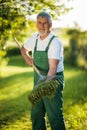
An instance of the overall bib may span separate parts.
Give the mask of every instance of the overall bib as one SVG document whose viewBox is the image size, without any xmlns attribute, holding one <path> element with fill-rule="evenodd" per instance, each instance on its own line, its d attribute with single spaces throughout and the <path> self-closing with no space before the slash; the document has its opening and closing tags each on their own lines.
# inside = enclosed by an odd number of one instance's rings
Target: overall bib
<svg viewBox="0 0 87 130">
<path fill-rule="evenodd" d="M 51 130 L 65 130 L 65 128 L 62 112 L 62 97 L 63 85 L 59 85 L 61 86 L 58 86 L 58 90 L 56 92 L 54 97 L 50 99 L 47 97 L 46 96 L 32 107 L 31 113 L 31 117 L 33 130 L 46 130 L 45 115 L 47 113 L 51 128 Z M 39 70 L 41 74 L 46 76 L 48 72 L 49 68 L 48 55 L 48 50 L 51 43 L 51 42 L 55 36 L 53 36 L 50 40 L 47 47 L 46 47 L 45 51 L 42 51 L 38 50 L 37 52 L 37 48 L 38 40 L 37 38 L 36 41 L 34 51 L 34 63 L 35 65 Z M 36 85 L 39 79 L 39 78 L 38 74 L 34 71 L 34 86 Z M 63 75 L 63 72 L 59 72 L 61 73 L 56 73 L 59 75 Z"/>
</svg>

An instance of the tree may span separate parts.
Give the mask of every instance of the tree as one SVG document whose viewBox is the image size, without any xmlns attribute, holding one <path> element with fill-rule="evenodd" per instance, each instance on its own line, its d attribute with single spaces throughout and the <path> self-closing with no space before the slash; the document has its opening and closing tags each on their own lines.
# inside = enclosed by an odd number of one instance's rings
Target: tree
<svg viewBox="0 0 87 130">
<path fill-rule="evenodd" d="M 62 2 L 61 4 L 61 0 L 55 0 L 55 3 L 54 0 L 32 0 L 34 1 L 30 0 L 0 0 L 0 37 L 1 35 L 0 42 L 0 49 L 2 49 L 3 48 L 5 44 L 7 39 L 14 35 L 20 35 L 18 34 L 22 35 L 22 27 L 24 32 L 24 29 L 26 29 L 27 22 L 28 22 L 26 18 L 31 15 L 34 14 L 38 13 L 39 11 L 43 11 L 43 10 L 47 11 L 52 14 L 53 17 L 58 18 L 58 17 L 60 14 L 66 12 L 64 11 L 69 11 L 69 8 L 66 8 Z"/>
</svg>

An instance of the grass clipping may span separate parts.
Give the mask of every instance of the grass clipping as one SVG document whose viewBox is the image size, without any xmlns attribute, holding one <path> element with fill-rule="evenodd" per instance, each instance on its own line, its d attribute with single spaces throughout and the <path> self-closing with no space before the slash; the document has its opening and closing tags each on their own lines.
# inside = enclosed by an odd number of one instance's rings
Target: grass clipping
<svg viewBox="0 0 87 130">
<path fill-rule="evenodd" d="M 54 76 L 53 78 L 47 81 L 46 82 L 46 77 L 45 79 L 38 82 L 38 83 L 31 92 L 28 96 L 28 98 L 32 105 L 33 105 L 38 102 L 42 97 L 43 99 L 43 96 L 48 96 L 46 97 L 52 98 L 54 95 L 57 89 L 60 84 L 63 84 L 63 76 Z"/>
</svg>

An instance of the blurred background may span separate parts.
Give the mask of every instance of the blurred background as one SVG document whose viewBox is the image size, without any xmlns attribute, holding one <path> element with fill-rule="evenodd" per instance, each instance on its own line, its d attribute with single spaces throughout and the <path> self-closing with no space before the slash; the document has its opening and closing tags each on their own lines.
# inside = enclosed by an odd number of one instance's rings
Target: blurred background
<svg viewBox="0 0 87 130">
<path fill-rule="evenodd" d="M 15 45 L 14 37 L 16 37 L 22 45 L 31 35 L 37 32 L 36 25 L 36 17 L 38 13 L 42 11 L 46 11 L 52 15 L 53 22 L 52 31 L 56 34 L 62 42 L 64 49 L 64 60 L 65 72 L 64 70 L 65 78 L 65 86 L 63 95 L 64 99 L 64 114 L 66 126 L 67 130 L 83 130 L 81 129 L 87 130 L 87 18 L 86 14 L 87 10 L 86 4 L 86 0 L 47 0 L 8 0 L 0 0 L 0 126 L 1 130 L 13 130 L 17 129 L 18 130 L 32 130 L 30 115 L 31 104 L 29 102 L 27 98 L 28 94 L 32 89 L 33 85 L 33 69 L 27 65 L 20 54 L 20 51 L 16 44 Z M 48 120 L 46 117 L 47 123 L 47 130 L 50 130 L 50 125 Z"/>
</svg>

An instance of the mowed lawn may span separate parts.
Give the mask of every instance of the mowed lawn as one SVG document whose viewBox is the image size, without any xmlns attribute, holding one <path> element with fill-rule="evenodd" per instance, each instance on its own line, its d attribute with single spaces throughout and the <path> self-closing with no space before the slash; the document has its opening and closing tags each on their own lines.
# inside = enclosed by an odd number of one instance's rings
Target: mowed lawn
<svg viewBox="0 0 87 130">
<path fill-rule="evenodd" d="M 17 56 L 13 57 L 10 57 L 9 60 L 8 65 L 1 67 L 0 68 L 0 129 L 3 130 L 32 130 L 32 124 L 30 118 L 30 113 L 31 105 L 28 100 L 28 98 L 27 98 L 29 93 L 32 89 L 33 85 L 33 70 L 30 66 L 29 68 L 24 61 L 21 56 Z M 63 95 L 64 99 L 64 106 L 63 104 L 64 110 L 64 114 L 66 126 L 67 130 L 87 130 L 87 72 L 83 70 L 77 69 L 79 68 L 74 68 L 70 66 L 65 65 L 65 72 L 64 70 L 65 76 L 65 86 Z M 48 119 L 47 120 L 47 130 L 50 130 Z"/>
</svg>

